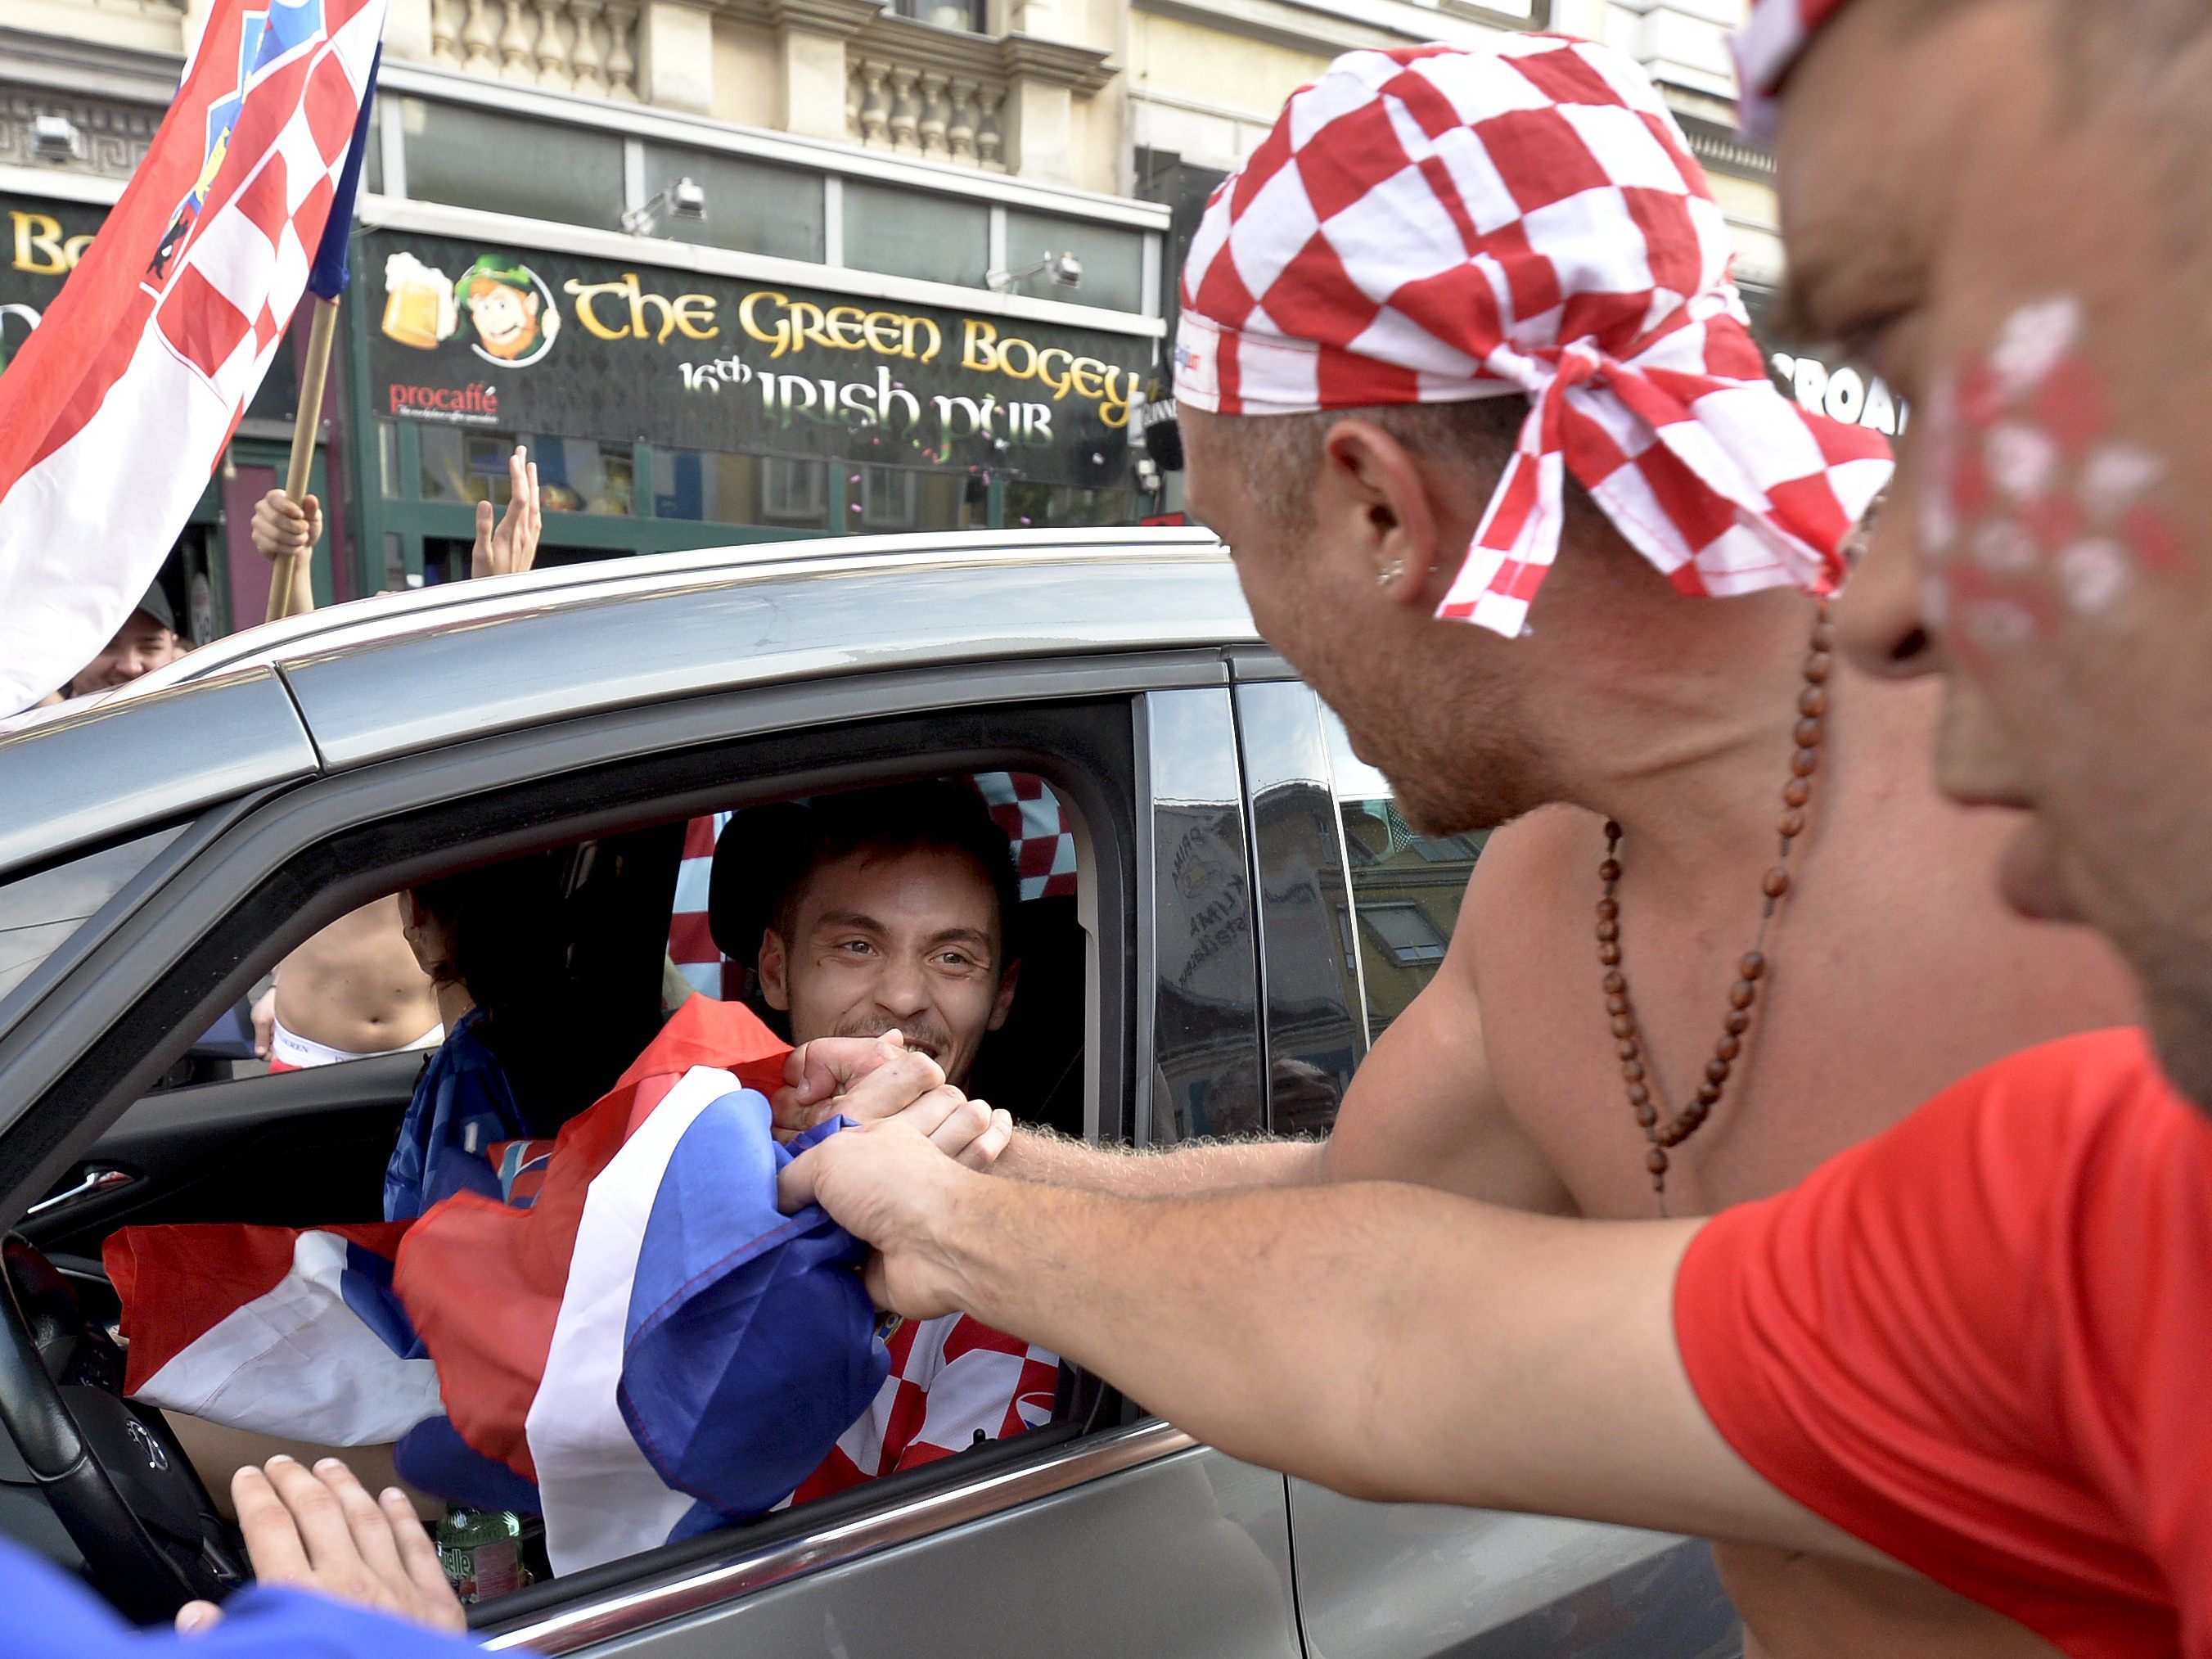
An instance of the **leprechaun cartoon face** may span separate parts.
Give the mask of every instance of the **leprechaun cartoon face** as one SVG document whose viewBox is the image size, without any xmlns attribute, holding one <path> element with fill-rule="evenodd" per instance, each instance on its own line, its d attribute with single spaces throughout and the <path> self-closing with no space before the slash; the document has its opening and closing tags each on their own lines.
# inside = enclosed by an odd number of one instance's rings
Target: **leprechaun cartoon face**
<svg viewBox="0 0 2212 1659">
<path fill-rule="evenodd" d="M 541 298 L 531 285 L 507 281 L 503 274 L 478 268 L 465 277 L 459 293 L 487 353 L 509 362 L 528 355 L 538 340 Z"/>
</svg>

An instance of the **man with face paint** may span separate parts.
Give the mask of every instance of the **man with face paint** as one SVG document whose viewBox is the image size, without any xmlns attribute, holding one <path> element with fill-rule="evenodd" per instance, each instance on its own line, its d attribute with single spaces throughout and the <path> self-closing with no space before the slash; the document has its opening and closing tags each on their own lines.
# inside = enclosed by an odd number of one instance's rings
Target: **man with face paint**
<svg viewBox="0 0 2212 1659">
<path fill-rule="evenodd" d="M 1700 1221 L 1595 1224 L 1515 1212 L 1416 1187 L 1348 1183 L 1154 1202 L 975 1176 L 892 1123 L 832 1135 L 787 1172 L 787 1202 L 817 1199 L 882 1250 L 871 1277 L 879 1297 L 914 1315 L 957 1307 L 1066 1353 L 1224 1449 L 1367 1497 L 1520 1508 L 1677 1529 L 1942 1583 L 2072 1655 L 2212 1654 L 2212 989 L 2203 721 L 2212 695 L 2212 458 L 2191 402 L 2212 348 L 2195 226 L 2208 21 L 2196 5 L 2087 6 L 2052 0 L 1762 0 L 1746 59 L 1759 94 L 1790 82 L 1779 132 L 1784 224 L 1802 310 L 1822 337 L 1874 336 L 1879 366 L 1923 411 L 1844 617 L 1845 645 L 1869 674 L 1945 677 L 1938 776 L 1954 799 L 2032 811 L 2004 861 L 2006 893 L 2026 909 L 2091 920 L 2120 945 L 2149 998 L 2155 1053 L 2134 1032 L 2094 1034 L 2030 1049 L 1968 1078 L 1784 1194 Z M 1802 1110 L 1817 1115 L 1889 1041 L 1875 1026 L 1802 1086 Z M 1442 128 L 1432 100 L 1410 88 L 1376 120 L 1395 143 Z M 2085 93 L 2055 46 L 2054 18 L 2077 24 L 2106 82 Z M 1565 420 L 1527 443 L 1539 501 L 1548 457 L 1577 441 Z M 1403 493 L 1360 507 L 1382 534 L 1409 524 Z M 1550 596 L 1575 568 L 1570 544 L 1528 618 L 1540 645 Z M 1327 617 L 1261 615 L 1288 644 Z M 1891 1651 L 1878 1637 L 1810 1650 Z M 1987 1634 L 1963 1633 L 1949 1652 L 1987 1651 Z M 1918 994 L 1948 1004 L 1957 990 L 1939 977 Z M 1312 110 L 1297 138 L 1348 112 Z"/>
<path fill-rule="evenodd" d="M 1842 572 L 1836 546 L 1887 470 L 1880 441 L 1802 414 L 1770 388 L 1726 277 L 1726 233 L 1696 166 L 1641 72 L 1604 49 L 1535 36 L 1498 56 L 1439 51 L 1348 58 L 1293 101 L 1273 137 L 1211 204 L 1188 264 L 1176 369 L 1194 509 L 1224 536 L 1261 627 L 1342 714 L 1356 748 L 1391 777 L 1407 817 L 1433 835 L 1494 826 L 1443 971 L 1361 1066 L 1328 1143 L 1231 1144 L 1137 1158 L 1021 1132 L 1000 1173 L 1139 1196 L 1382 1177 L 1530 1209 L 1606 1218 L 1696 1214 L 1778 1191 L 1975 1068 L 2035 1041 L 2131 1018 L 2136 1004 L 2108 953 L 2082 933 L 2028 927 L 1980 878 L 2009 830 L 1942 801 L 1915 761 L 1934 731 L 1935 689 L 1892 687 L 1835 663 L 1814 598 Z M 1723 1577 L 1784 1655 L 1863 1638 L 1889 1652 L 1954 1653 L 1972 1607 L 1929 1586 L 1746 1551 L 1723 1550 Z"/>
</svg>

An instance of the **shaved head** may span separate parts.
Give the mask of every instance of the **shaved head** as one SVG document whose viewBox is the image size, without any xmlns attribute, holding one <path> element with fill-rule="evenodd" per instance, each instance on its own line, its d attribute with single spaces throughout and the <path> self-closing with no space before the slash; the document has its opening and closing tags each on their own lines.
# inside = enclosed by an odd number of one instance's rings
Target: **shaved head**
<svg viewBox="0 0 2212 1659">
<path fill-rule="evenodd" d="M 1322 460 L 1324 438 L 1333 425 L 1347 418 L 1377 425 L 1415 455 L 1450 463 L 1487 492 L 1505 467 L 1528 409 L 1526 397 L 1512 395 L 1453 402 L 1384 405 L 1279 415 L 1224 416 L 1208 423 L 1248 482 L 1254 504 L 1279 530 L 1304 530 L 1312 520 L 1312 483 Z"/>
</svg>

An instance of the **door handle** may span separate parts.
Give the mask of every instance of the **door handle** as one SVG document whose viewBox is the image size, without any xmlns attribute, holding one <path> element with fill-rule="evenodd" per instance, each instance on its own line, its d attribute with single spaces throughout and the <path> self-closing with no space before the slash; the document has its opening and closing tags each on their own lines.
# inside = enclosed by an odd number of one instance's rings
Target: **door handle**
<svg viewBox="0 0 2212 1659">
<path fill-rule="evenodd" d="M 99 1194 L 116 1190 L 136 1181 L 137 1177 L 121 1169 L 97 1165 L 88 1167 L 82 1178 L 76 1185 L 31 1205 L 26 1212 L 26 1218 L 34 1218 Z"/>
</svg>

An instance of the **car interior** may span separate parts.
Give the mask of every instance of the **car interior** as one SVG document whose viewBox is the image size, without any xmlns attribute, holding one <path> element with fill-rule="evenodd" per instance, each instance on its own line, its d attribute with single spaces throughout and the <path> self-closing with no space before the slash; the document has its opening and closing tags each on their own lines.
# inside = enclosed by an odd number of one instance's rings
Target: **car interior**
<svg viewBox="0 0 2212 1659">
<path fill-rule="evenodd" d="M 283 956 L 324 924 L 382 892 L 496 864 L 535 860 L 559 900 L 544 993 L 564 1016 L 543 1025 L 559 1050 L 543 1056 L 544 1075 L 563 1080 L 562 1116 L 581 1110 L 611 1085 L 665 1017 L 672 927 L 689 823 L 720 813 L 736 824 L 771 823 L 781 805 L 837 790 L 1010 769 L 1042 779 L 1076 850 L 1074 893 L 1024 898 L 1011 930 L 1023 969 L 1009 1021 L 985 1042 L 971 1090 L 1026 1123 L 1109 1141 L 1129 1136 L 1133 937 L 1133 776 L 1126 705 L 1069 703 L 1046 710 L 989 710 L 710 744 L 502 789 L 470 791 L 448 776 L 429 800 L 379 813 L 354 799 L 325 833 L 204 921 L 161 992 L 131 1009 L 78 1067 L 70 1096 L 98 1108 L 10 1132 L 0 1164 L 39 1153 L 38 1133 L 75 1146 L 66 1171 L 19 1226 L 9 1261 L 41 1360 L 90 1439 L 86 1391 L 115 1393 L 117 1300 L 99 1263 L 102 1243 L 120 1226 L 220 1221 L 298 1226 L 380 1219 L 383 1169 L 427 1053 L 396 1053 L 275 1075 L 240 1048 L 241 1011 Z M 1133 1407 L 1066 1364 L 1051 1425 L 750 1523 L 765 1539 L 800 1532 L 1136 1416 Z M 538 1585 L 472 1610 L 473 1623 L 501 1622 L 727 1547 L 727 1529 Z M 36 1480 L 0 1443 L 0 1529 L 64 1559 L 73 1559 Z M 123 1498 L 171 1558 L 231 1555 L 216 1576 L 236 1570 L 235 1541 L 207 1515 L 149 1515 L 162 1500 L 125 1490 Z M 741 937 L 757 840 L 726 831 L 714 857 L 708 916 L 717 939 Z M 74 1525 L 77 1550 L 113 1599 L 118 1564 L 92 1559 Z M 232 997 L 210 1030 L 206 993 L 218 982 Z M 82 1145 L 85 1121 L 105 1119 L 105 1131 Z M 726 992 L 743 995 L 746 975 L 731 972 Z"/>
</svg>

